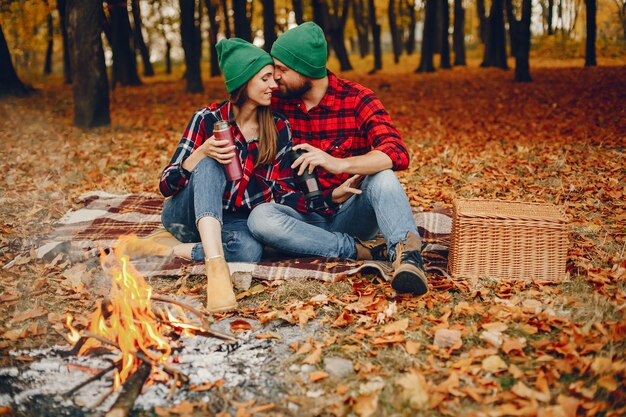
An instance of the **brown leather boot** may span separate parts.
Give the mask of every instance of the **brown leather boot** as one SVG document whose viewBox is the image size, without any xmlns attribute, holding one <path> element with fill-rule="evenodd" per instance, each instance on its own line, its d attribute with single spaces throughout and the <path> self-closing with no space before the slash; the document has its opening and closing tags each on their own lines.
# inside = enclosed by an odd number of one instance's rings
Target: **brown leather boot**
<svg viewBox="0 0 626 417">
<path fill-rule="evenodd" d="M 369 260 L 386 261 L 388 260 L 387 253 L 387 245 L 385 241 L 380 242 L 378 241 L 367 241 L 365 242 L 355 237 L 356 260 Z"/>
<path fill-rule="evenodd" d="M 237 301 L 233 289 L 228 265 L 223 256 L 217 256 L 205 260 L 207 280 L 207 303 L 206 310 L 212 313 L 231 311 L 237 307 Z"/>
<path fill-rule="evenodd" d="M 119 239 L 116 246 L 117 250 L 123 255 L 127 255 L 131 258 L 153 256 L 166 257 L 172 255 L 173 247 L 181 243 L 172 235 L 164 229 L 158 229 L 158 230 L 144 237 L 138 237 L 133 235 L 129 236 L 124 236 Z"/>
<path fill-rule="evenodd" d="M 421 240 L 418 235 L 412 233 L 408 233 L 406 242 L 400 241 L 396 246 L 394 265 L 394 274 L 391 283 L 392 288 L 399 294 L 408 293 L 416 295 L 425 295 L 428 291 L 428 279 L 425 271 L 423 259 L 421 253 Z"/>
</svg>

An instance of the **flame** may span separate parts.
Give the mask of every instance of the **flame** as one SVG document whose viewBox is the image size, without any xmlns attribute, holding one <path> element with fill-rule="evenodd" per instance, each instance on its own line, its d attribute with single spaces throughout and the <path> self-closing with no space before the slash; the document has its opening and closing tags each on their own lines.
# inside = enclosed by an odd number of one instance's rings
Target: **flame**
<svg viewBox="0 0 626 417">
<path fill-rule="evenodd" d="M 121 267 L 114 269 L 112 286 L 110 296 L 110 303 L 105 305 L 107 311 L 102 311 L 102 305 L 98 306 L 92 315 L 90 321 L 89 331 L 118 344 L 121 352 L 121 370 L 117 370 L 114 379 L 114 388 L 118 388 L 137 367 L 140 361 L 137 357 L 138 350 L 156 363 L 166 363 L 171 353 L 171 347 L 160 331 L 156 317 L 151 309 L 151 301 L 152 289 L 141 275 L 136 272 L 129 263 L 129 258 L 120 254 L 115 250 L 115 256 Z M 80 333 L 71 325 L 73 318 L 68 314 L 66 324 L 70 332 L 67 337 L 74 345 L 80 338 Z M 78 353 L 83 354 L 91 349 L 103 346 L 110 348 L 94 338 L 88 338 Z"/>
</svg>

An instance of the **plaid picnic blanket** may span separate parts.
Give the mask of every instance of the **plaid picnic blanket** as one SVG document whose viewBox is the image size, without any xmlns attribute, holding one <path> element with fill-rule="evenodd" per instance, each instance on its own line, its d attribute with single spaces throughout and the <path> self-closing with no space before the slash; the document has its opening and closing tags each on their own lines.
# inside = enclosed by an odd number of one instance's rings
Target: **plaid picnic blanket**
<svg viewBox="0 0 626 417">
<path fill-rule="evenodd" d="M 53 232 L 43 238 L 37 250 L 37 258 L 50 259 L 64 252 L 72 262 L 82 262 L 99 256 L 101 251 L 112 248 L 120 236 L 132 234 L 145 237 L 161 226 L 161 210 L 164 199 L 160 195 L 146 193 L 118 195 L 101 192 L 92 192 L 81 196 L 79 201 L 84 207 L 69 212 L 58 221 Z M 389 262 L 367 262 L 318 257 L 290 259 L 252 263 L 228 263 L 233 275 L 241 274 L 250 275 L 254 278 L 268 280 L 302 278 L 311 278 L 329 282 L 333 282 L 343 276 L 361 272 L 375 272 L 388 280 L 391 269 Z M 430 268 L 445 274 L 452 222 L 450 210 L 424 212 L 414 209 L 414 217 L 425 246 L 422 254 Z M 136 270 L 144 276 L 175 276 L 204 274 L 204 265 L 179 258 L 146 257 L 131 260 Z"/>
</svg>

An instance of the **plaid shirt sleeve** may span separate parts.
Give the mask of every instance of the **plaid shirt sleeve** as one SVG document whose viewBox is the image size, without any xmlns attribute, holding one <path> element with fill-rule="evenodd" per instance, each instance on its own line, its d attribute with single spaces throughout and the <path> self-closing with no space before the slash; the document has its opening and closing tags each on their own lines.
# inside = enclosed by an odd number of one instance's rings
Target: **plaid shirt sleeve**
<svg viewBox="0 0 626 417">
<path fill-rule="evenodd" d="M 313 211 L 323 215 L 327 215 L 332 213 L 330 205 L 321 199 L 307 202 L 302 191 L 298 190 L 294 178 L 294 171 L 291 167 L 292 162 L 289 153 L 293 145 L 292 131 L 288 121 L 283 118 L 277 118 L 278 138 L 278 146 L 276 159 L 277 173 L 272 188 L 275 202 L 289 206 L 300 212 L 306 212 Z"/>
<path fill-rule="evenodd" d="M 355 107 L 355 112 L 358 124 L 363 132 L 367 137 L 372 146 L 372 150 L 377 150 L 386 154 L 390 157 L 393 164 L 392 170 L 402 170 L 407 168 L 409 163 L 409 156 L 407 150 L 400 134 L 396 127 L 392 123 L 391 118 L 384 108 L 381 102 L 377 99 L 372 91 L 365 89 L 359 95 L 356 100 Z"/>
<path fill-rule="evenodd" d="M 191 173 L 182 167 L 182 163 L 190 156 L 194 149 L 200 146 L 206 139 L 206 133 L 205 124 L 211 122 L 206 120 L 207 117 L 214 117 L 208 108 L 203 108 L 194 114 L 185 131 L 170 162 L 165 168 L 162 173 L 159 188 L 164 197 L 168 197 L 175 194 L 187 185 Z"/>
</svg>

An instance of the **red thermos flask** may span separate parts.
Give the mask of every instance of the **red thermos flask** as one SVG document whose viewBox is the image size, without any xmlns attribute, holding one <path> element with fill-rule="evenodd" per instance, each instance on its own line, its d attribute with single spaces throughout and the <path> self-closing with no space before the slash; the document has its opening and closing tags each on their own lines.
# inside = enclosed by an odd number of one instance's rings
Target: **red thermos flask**
<svg viewBox="0 0 626 417">
<path fill-rule="evenodd" d="M 242 166 L 237 149 L 235 147 L 235 156 L 229 164 L 223 165 L 227 180 L 232 181 L 238 180 L 242 178 Z M 235 145 L 234 137 L 231 130 L 229 121 L 224 120 L 219 120 L 214 125 L 213 133 L 216 139 L 221 140 L 225 139 L 229 141 L 229 145 Z"/>
</svg>

